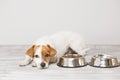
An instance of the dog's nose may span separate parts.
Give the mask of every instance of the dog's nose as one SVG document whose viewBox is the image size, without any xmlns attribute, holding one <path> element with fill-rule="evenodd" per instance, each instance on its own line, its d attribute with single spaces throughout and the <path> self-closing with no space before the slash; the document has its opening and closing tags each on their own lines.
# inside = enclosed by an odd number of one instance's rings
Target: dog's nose
<svg viewBox="0 0 120 80">
<path fill-rule="evenodd" d="M 40 66 L 44 68 L 46 64 L 42 62 L 40 65 L 42 65 Z"/>
</svg>

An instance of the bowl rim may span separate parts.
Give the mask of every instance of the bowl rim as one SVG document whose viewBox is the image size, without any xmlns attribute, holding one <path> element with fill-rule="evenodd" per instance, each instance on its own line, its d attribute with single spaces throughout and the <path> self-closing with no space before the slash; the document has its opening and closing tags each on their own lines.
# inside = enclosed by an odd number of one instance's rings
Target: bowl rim
<svg viewBox="0 0 120 80">
<path fill-rule="evenodd" d="M 66 54 L 60 57 L 61 58 L 70 58 L 68 59 L 72 58 L 74 59 L 77 58 L 86 58 L 82 55 L 76 54 Z"/>
</svg>

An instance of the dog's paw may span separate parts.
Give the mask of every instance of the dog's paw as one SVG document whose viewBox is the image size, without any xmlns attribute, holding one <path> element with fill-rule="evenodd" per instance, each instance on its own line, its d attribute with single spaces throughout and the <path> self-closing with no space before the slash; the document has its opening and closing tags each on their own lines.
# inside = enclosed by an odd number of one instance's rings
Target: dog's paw
<svg viewBox="0 0 120 80">
<path fill-rule="evenodd" d="M 33 62 L 32 65 L 32 67 L 37 67 L 37 64 Z"/>
<path fill-rule="evenodd" d="M 19 64 L 19 66 L 22 66 L 20 67 L 28 65 L 29 63 L 25 61 L 21 61 Z"/>
</svg>

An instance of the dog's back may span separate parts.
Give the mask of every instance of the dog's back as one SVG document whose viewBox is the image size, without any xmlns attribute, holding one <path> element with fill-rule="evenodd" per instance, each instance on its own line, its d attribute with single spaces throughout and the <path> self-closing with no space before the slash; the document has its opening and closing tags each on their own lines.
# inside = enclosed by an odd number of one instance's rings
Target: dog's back
<svg viewBox="0 0 120 80">
<path fill-rule="evenodd" d="M 61 54 L 65 53 L 68 48 L 71 47 L 72 49 L 76 49 L 79 50 L 83 48 L 85 47 L 85 45 L 84 41 L 82 37 L 79 33 L 68 31 L 64 31 L 62 32 L 58 32 L 52 35 L 48 36 L 41 37 L 41 38 L 37 40 L 34 44 L 36 45 L 40 45 L 43 44 L 41 45 L 48 44 L 49 44 L 57 50 L 57 54 Z M 79 52 L 81 51 L 77 51 Z"/>
</svg>

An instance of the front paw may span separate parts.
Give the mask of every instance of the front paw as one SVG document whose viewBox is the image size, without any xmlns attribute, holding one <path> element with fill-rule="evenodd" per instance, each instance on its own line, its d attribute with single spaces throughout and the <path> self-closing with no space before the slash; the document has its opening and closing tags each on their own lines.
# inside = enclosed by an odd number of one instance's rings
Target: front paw
<svg viewBox="0 0 120 80">
<path fill-rule="evenodd" d="M 32 67 L 37 67 L 37 65 L 34 61 L 32 64 Z"/>
<path fill-rule="evenodd" d="M 22 66 L 20 67 L 28 65 L 29 63 L 30 62 L 22 61 L 19 63 L 19 66 Z"/>
</svg>

